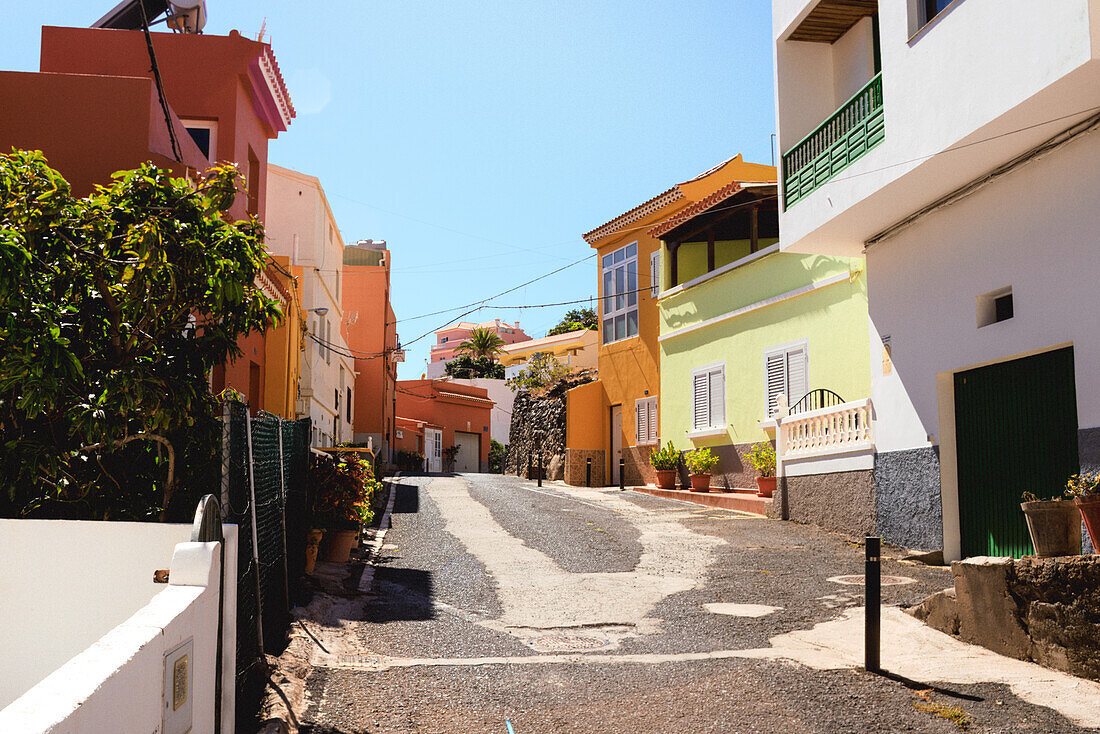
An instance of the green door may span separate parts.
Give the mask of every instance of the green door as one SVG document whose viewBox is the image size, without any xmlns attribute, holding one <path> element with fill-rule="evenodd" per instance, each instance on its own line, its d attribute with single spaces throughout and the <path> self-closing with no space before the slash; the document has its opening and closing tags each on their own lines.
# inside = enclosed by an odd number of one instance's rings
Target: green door
<svg viewBox="0 0 1100 734">
<path fill-rule="evenodd" d="M 963 556 L 1021 556 L 1034 553 L 1020 506 L 1021 494 L 1028 490 L 1040 498 L 1049 498 L 1062 493 L 1067 477 L 1079 471 L 1073 351 L 1071 347 L 958 373 L 954 376 L 959 510 Z"/>
</svg>

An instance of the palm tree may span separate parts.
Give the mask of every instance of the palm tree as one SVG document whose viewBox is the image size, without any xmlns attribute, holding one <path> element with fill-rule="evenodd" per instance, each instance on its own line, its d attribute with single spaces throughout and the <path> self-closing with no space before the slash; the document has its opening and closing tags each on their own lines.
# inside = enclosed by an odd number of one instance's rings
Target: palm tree
<svg viewBox="0 0 1100 734">
<path fill-rule="evenodd" d="M 477 327 L 471 331 L 469 337 L 456 348 L 456 353 L 468 355 L 475 359 L 482 357 L 492 359 L 503 351 L 502 348 L 505 344 L 504 340 L 496 333 L 487 327 Z"/>
</svg>

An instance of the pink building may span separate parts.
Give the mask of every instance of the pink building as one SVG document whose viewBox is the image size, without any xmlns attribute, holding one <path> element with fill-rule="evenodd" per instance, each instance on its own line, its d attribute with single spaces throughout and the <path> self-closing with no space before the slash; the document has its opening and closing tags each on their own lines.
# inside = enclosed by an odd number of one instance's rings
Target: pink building
<svg viewBox="0 0 1100 734">
<path fill-rule="evenodd" d="M 433 365 L 451 360 L 456 356 L 455 349 L 468 338 L 475 328 L 488 328 L 502 338 L 505 344 L 513 344 L 519 342 L 527 341 L 531 339 L 519 326 L 518 320 L 512 324 L 497 319 L 482 323 L 460 322 L 435 332 L 438 341 L 431 346 L 429 373 L 438 372 L 437 377 L 443 374 L 442 365 L 435 366 L 432 370 Z"/>
</svg>

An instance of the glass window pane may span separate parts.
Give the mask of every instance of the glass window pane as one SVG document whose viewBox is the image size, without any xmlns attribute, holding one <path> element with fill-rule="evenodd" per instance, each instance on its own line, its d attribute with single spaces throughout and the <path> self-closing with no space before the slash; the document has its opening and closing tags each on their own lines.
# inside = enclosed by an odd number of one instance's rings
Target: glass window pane
<svg viewBox="0 0 1100 734">
<path fill-rule="evenodd" d="M 603 310 L 604 314 L 608 314 L 613 310 L 611 297 L 614 293 L 614 290 L 612 286 L 612 272 L 609 271 L 604 272 L 603 281 L 604 308 Z"/>
<path fill-rule="evenodd" d="M 636 256 L 637 252 L 637 244 L 631 244 L 625 248 L 625 256 L 628 258 Z"/>
<path fill-rule="evenodd" d="M 604 268 L 606 268 L 612 265 L 612 256 L 613 255 L 609 254 L 602 257 L 602 264 Z"/>
<path fill-rule="evenodd" d="M 608 343 L 614 340 L 614 336 L 613 319 L 605 319 L 603 322 L 603 343 Z"/>
<path fill-rule="evenodd" d="M 625 338 L 627 336 L 626 331 L 626 318 L 623 314 L 615 318 L 615 336 L 616 340 Z"/>
<path fill-rule="evenodd" d="M 637 309 L 627 312 L 626 331 L 626 336 L 636 336 L 638 333 L 638 314 Z"/>
<path fill-rule="evenodd" d="M 618 310 L 625 308 L 625 298 L 622 294 L 626 291 L 626 286 L 625 270 L 622 266 L 615 269 L 615 309 Z"/>
<path fill-rule="evenodd" d="M 621 249 L 613 253 L 614 257 L 614 262 L 617 263 L 622 262 L 625 258 L 625 250 Z"/>
<path fill-rule="evenodd" d="M 632 261 L 627 264 L 627 281 L 626 285 L 627 301 L 627 306 L 633 306 L 637 304 L 637 261 Z"/>
</svg>

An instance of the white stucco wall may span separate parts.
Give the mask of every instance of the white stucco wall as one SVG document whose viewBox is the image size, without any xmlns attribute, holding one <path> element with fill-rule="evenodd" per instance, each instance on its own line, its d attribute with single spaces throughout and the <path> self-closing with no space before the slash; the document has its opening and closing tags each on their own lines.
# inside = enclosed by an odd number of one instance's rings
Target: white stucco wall
<svg viewBox="0 0 1100 734">
<path fill-rule="evenodd" d="M 1072 124 L 1072 118 L 992 140 L 941 156 L 928 157 L 953 146 L 988 138 L 1100 105 L 1100 69 L 1094 49 L 1100 4 L 1095 0 L 1062 0 L 1043 4 L 1041 13 L 1030 0 L 961 0 L 914 36 L 909 11 L 915 0 L 880 4 L 880 32 L 886 139 L 875 149 L 781 214 L 782 248 L 831 254 L 857 255 L 865 240 L 933 200 Z M 833 65 L 848 37 L 833 45 L 783 41 L 814 2 L 773 0 L 773 17 L 776 42 L 777 112 L 780 151 L 787 151 L 814 126 L 807 122 L 807 99 L 812 107 L 839 91 L 836 85 L 814 91 L 826 74 L 820 57 L 802 48 L 810 44 L 832 49 Z M 832 110 L 816 115 L 818 124 L 836 109 Z"/>
<path fill-rule="evenodd" d="M 872 394 L 876 415 L 876 442 L 879 453 L 928 445 L 928 434 L 941 438 L 936 375 L 1071 342 L 1074 346 L 1079 424 L 1082 428 L 1100 425 L 1100 342 L 1098 331 L 1100 259 L 1096 257 L 1100 227 L 1100 193 L 1095 172 L 1100 169 L 1100 133 L 1092 133 L 992 184 L 967 199 L 927 217 L 899 235 L 869 249 L 867 255 L 869 307 L 872 324 Z M 1012 287 L 1014 318 L 978 328 L 976 296 L 1008 286 Z M 892 374 L 883 375 L 879 335 L 891 336 Z"/>
<path fill-rule="evenodd" d="M 81 523 L 97 528 L 75 528 L 77 537 L 115 543 L 140 562 L 117 565 L 149 573 L 144 580 L 156 590 L 144 603 L 125 611 L 125 619 L 87 645 L 82 644 L 85 631 L 78 620 L 33 639 L 6 640 L 0 658 L 18 661 L 21 667 L 0 678 L 7 694 L 18 688 L 16 701 L 0 700 L 0 731 L 61 734 L 106 731 L 141 734 L 160 730 L 164 691 L 164 654 L 189 640 L 193 647 L 189 661 L 191 721 L 193 734 L 206 734 L 214 730 L 214 689 L 221 566 L 217 543 L 176 543 L 165 566 L 171 570 L 169 585 L 152 585 L 153 558 L 163 553 L 162 540 L 188 526 L 149 525 L 165 532 L 135 535 L 126 523 Z M 47 577 L 61 582 L 81 575 L 100 585 L 98 592 L 65 599 L 62 604 L 85 617 L 95 617 L 104 610 L 120 613 L 118 598 L 146 597 L 144 585 L 131 576 L 112 578 L 111 568 L 81 562 L 69 555 L 43 553 L 55 559 Z M 236 575 L 231 572 L 223 608 L 223 678 L 230 686 L 223 693 L 222 719 L 224 731 L 231 731 L 234 714 L 232 684 L 235 659 Z M 36 527 L 13 527 L 9 524 L 36 521 L 4 521 L 3 536 L 11 541 L 22 539 L 24 547 L 45 551 L 35 540 L 56 540 L 55 532 L 73 531 L 76 523 L 39 521 Z M 27 669 L 42 644 L 65 641 L 73 647 L 67 661 L 52 667 L 42 681 Z M 27 590 L 41 590 L 48 585 L 21 572 L 8 574 L 5 590 L 21 601 L 28 598 Z M 6 596 L 4 608 L 16 621 L 50 615 L 41 594 L 29 607 L 15 608 Z M 225 568 L 236 569 L 236 527 L 226 526 Z M 86 552 L 78 558 L 88 561 L 96 557 Z"/>
<path fill-rule="evenodd" d="M 496 402 L 491 412 L 490 438 L 504 445 L 508 445 L 511 421 L 511 416 L 514 398 L 514 392 L 506 386 L 504 380 L 479 378 L 475 379 L 456 379 L 452 381 L 458 384 L 470 385 L 486 389 L 488 393 L 488 398 Z"/>
</svg>

